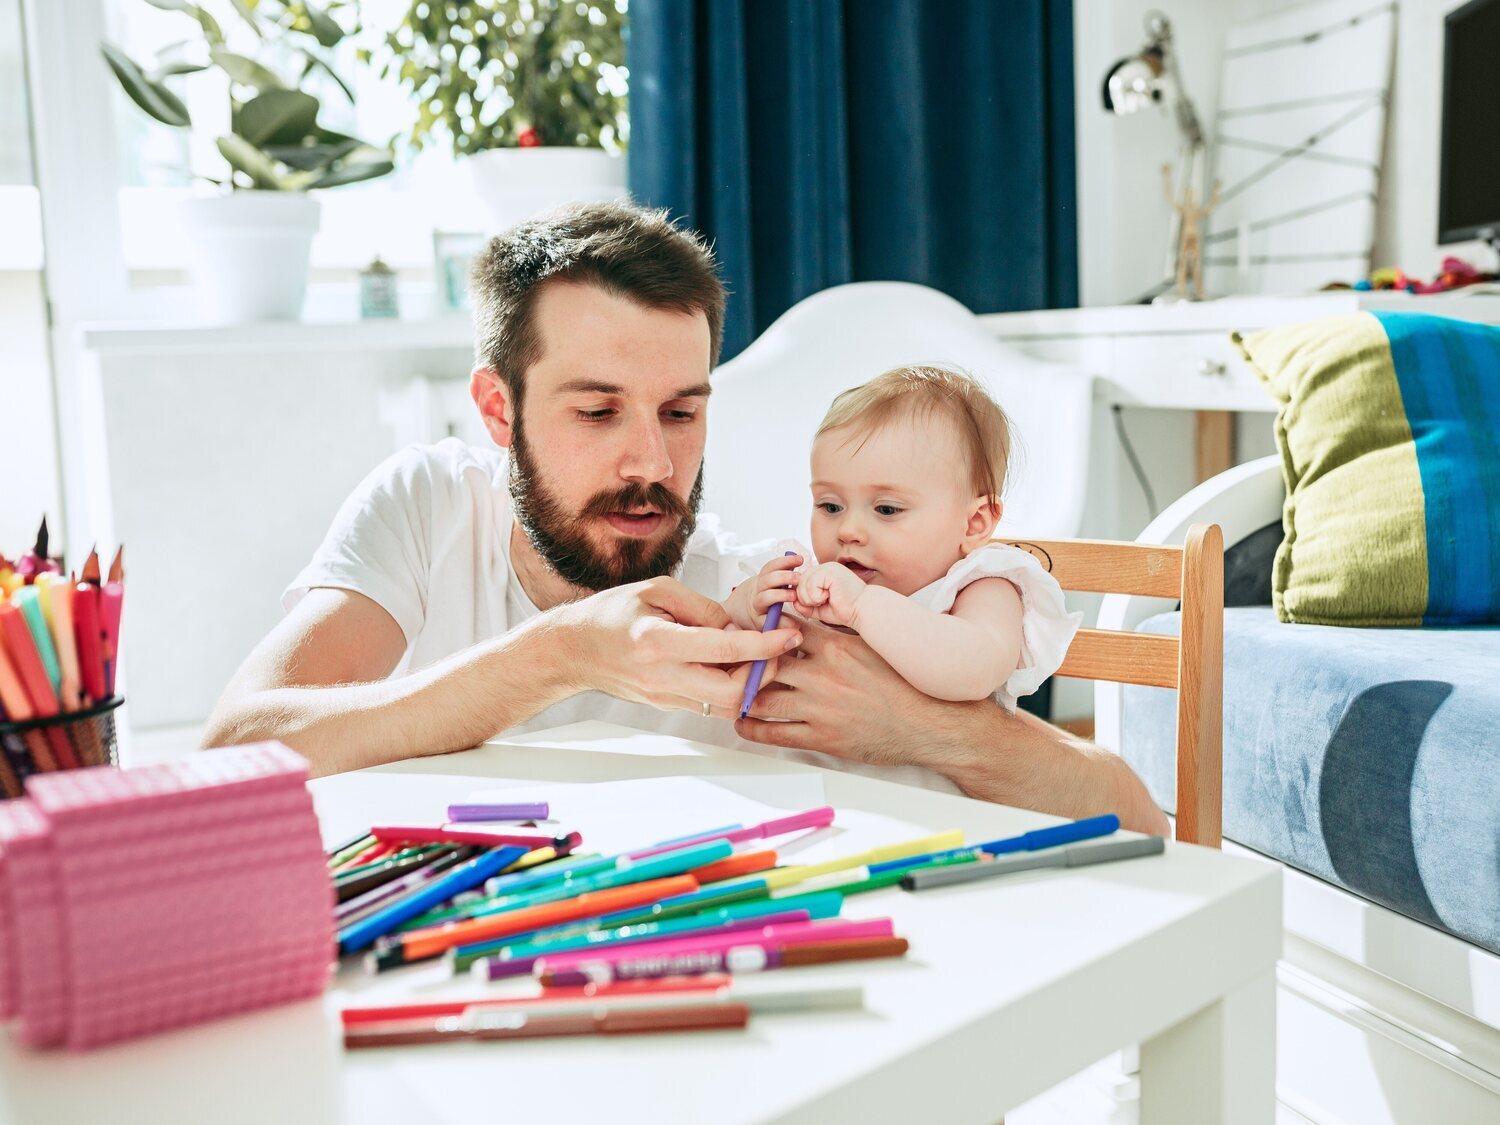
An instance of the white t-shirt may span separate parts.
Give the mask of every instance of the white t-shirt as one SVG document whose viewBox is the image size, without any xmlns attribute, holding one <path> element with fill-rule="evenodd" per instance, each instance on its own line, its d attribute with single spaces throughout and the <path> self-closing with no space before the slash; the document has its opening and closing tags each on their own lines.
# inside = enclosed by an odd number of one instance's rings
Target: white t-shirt
<svg viewBox="0 0 1500 1125">
<path fill-rule="evenodd" d="M 432 446 L 409 446 L 377 467 L 345 501 L 312 561 L 298 574 L 282 598 L 289 611 L 310 588 L 329 587 L 359 592 L 383 607 L 401 627 L 408 646 L 394 676 L 417 670 L 517 627 L 539 613 L 522 588 L 509 558 L 513 518 L 505 455 L 497 449 L 479 449 L 452 437 Z M 502 734 L 517 734 L 591 719 L 841 769 L 947 792 L 961 792 L 948 778 L 922 767 L 873 767 L 812 752 L 765 747 L 739 739 L 729 721 L 684 711 L 666 711 L 589 691 L 558 703 Z M 732 535 L 719 531 L 717 517 L 702 515 L 674 577 L 708 597 L 721 601 L 735 585 L 753 575 L 773 552 L 771 543 L 741 546 Z"/>
</svg>

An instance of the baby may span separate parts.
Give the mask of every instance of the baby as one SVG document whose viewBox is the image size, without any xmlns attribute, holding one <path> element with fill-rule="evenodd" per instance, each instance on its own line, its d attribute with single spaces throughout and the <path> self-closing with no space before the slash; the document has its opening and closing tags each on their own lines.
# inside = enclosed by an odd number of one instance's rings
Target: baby
<svg viewBox="0 0 1500 1125">
<path fill-rule="evenodd" d="M 820 563 L 803 569 L 801 555 L 774 558 L 732 592 L 724 606 L 739 628 L 760 628 L 769 607 L 779 603 L 804 617 L 855 631 L 912 686 L 945 701 L 993 698 L 1012 711 L 1018 697 L 1033 692 L 1061 663 L 1082 616 L 1066 612 L 1060 587 L 1032 554 L 990 540 L 998 522 L 1010 448 L 1009 420 L 976 380 L 959 371 L 933 366 L 899 367 L 837 397 L 817 432 L 812 449 L 812 544 Z"/>
</svg>

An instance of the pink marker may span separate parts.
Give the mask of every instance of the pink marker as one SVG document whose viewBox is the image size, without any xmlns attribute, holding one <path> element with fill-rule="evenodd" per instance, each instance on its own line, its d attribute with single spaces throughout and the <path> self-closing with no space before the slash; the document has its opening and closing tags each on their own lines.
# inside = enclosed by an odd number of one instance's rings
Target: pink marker
<svg viewBox="0 0 1500 1125">
<path fill-rule="evenodd" d="M 638 860 L 708 841 L 722 839 L 734 844 L 802 830 L 827 827 L 834 822 L 835 810 L 830 806 L 824 806 L 743 828 L 718 830 L 657 845 L 628 854 L 629 859 Z"/>
<path fill-rule="evenodd" d="M 613 950 L 587 950 L 567 951 L 539 959 L 533 968 L 535 974 L 596 964 L 610 964 L 627 959 L 670 956 L 685 952 L 720 951 L 739 946 L 765 942 L 776 944 L 794 941 L 843 940 L 868 937 L 888 937 L 893 935 L 893 920 L 887 918 L 870 920 L 828 920 L 765 925 L 758 931 L 725 934 L 701 935 L 620 947 Z"/>
</svg>

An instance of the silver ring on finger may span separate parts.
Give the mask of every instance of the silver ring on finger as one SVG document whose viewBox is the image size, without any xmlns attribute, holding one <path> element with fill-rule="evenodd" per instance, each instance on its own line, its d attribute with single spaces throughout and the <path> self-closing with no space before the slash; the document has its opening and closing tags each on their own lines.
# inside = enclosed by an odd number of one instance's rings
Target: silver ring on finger
<svg viewBox="0 0 1500 1125">
<path fill-rule="evenodd" d="M 701 710 L 703 717 L 711 717 L 711 710 L 710 703 L 706 701 L 701 703 Z"/>
</svg>

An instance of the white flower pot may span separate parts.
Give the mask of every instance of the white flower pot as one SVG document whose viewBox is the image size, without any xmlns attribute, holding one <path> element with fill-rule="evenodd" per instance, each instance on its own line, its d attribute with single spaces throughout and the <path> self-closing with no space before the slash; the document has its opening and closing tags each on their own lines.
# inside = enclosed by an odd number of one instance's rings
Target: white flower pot
<svg viewBox="0 0 1500 1125">
<path fill-rule="evenodd" d="M 181 206 L 190 248 L 190 271 L 203 317 L 215 323 L 298 319 L 306 292 L 311 244 L 319 226 L 320 202 L 303 192 L 236 190 L 226 195 L 186 199 Z"/>
<path fill-rule="evenodd" d="M 500 232 L 526 219 L 571 202 L 608 201 L 626 196 L 625 159 L 602 149 L 554 146 L 484 150 L 467 158 L 476 191 L 490 218 L 489 234 Z"/>
</svg>

